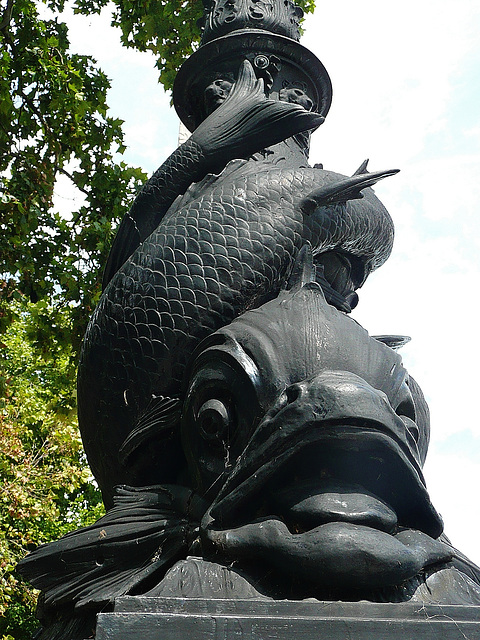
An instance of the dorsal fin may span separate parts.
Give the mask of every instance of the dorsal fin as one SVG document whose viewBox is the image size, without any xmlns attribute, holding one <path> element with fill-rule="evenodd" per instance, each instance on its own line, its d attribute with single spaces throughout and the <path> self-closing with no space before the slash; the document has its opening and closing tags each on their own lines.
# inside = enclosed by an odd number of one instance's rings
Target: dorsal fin
<svg viewBox="0 0 480 640">
<path fill-rule="evenodd" d="M 411 341 L 411 337 L 407 336 L 399 335 L 376 335 L 370 337 L 384 344 L 392 349 L 396 351 L 404 346 Z"/>
<path fill-rule="evenodd" d="M 386 177 L 397 174 L 399 170 L 393 170 L 357 173 L 365 164 L 364 162 L 353 176 L 340 179 L 333 183 L 321 187 L 313 191 L 301 202 L 300 206 L 304 214 L 308 215 L 312 213 L 316 208 L 340 203 L 344 203 L 352 199 L 360 199 L 363 197 L 362 190 L 373 185 L 380 180 Z"/>
<path fill-rule="evenodd" d="M 285 290 L 292 292 L 298 291 L 305 285 L 312 282 L 315 282 L 315 269 L 313 261 L 312 249 L 310 243 L 306 243 L 298 252 L 297 257 L 286 285 Z"/>
<path fill-rule="evenodd" d="M 363 161 L 356 171 L 355 171 L 353 175 L 359 175 L 369 173 L 367 169 L 369 159 L 367 159 Z"/>
</svg>

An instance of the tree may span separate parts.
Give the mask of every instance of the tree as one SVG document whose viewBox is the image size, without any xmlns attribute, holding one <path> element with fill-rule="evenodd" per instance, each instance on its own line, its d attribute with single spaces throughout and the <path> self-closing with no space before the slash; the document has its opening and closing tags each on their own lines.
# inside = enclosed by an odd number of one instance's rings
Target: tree
<svg viewBox="0 0 480 640">
<path fill-rule="evenodd" d="M 0 0 L 0 219 L 0 473 L 1 479 L 0 512 L 0 637 L 24 640 L 36 625 L 33 615 L 35 593 L 14 574 L 15 563 L 30 549 L 96 519 L 101 513 L 100 497 L 91 480 L 75 422 L 75 369 L 83 333 L 101 292 L 101 272 L 118 223 L 146 174 L 122 161 L 123 146 L 122 121 L 109 117 L 106 99 L 109 81 L 90 56 L 70 53 L 67 27 L 59 18 L 66 0 L 45 0 L 44 5 L 56 14 L 50 18 L 41 18 L 36 0 Z M 120 28 L 123 45 L 156 53 L 162 85 L 170 89 L 178 66 L 200 41 L 201 1 L 115 0 L 111 24 Z M 84 200 L 77 210 L 61 213 L 55 204 L 54 189 L 59 176 L 67 178 Z M 76 0 L 73 5 L 76 13 L 99 13 L 108 0 Z M 313 10 L 312 0 L 302 0 L 303 9 Z"/>
<path fill-rule="evenodd" d="M 203 5 L 208 6 L 214 2 L 210 0 L 169 0 L 159 2 L 155 0 L 113 0 L 113 7 L 112 25 L 121 28 L 121 41 L 124 46 L 142 51 L 152 51 L 157 59 L 156 65 L 160 72 L 159 80 L 167 90 L 172 88 L 176 73 L 182 63 L 192 52 L 200 41 L 203 12 Z M 86 14 L 99 13 L 103 7 L 107 5 L 108 0 L 76 0 L 75 6 L 77 12 Z M 295 4 L 299 5 L 305 12 L 313 12 L 315 5 L 314 0 L 296 0 Z"/>
<path fill-rule="evenodd" d="M 74 390 L 75 368 L 71 353 L 72 349 L 60 341 L 50 340 L 48 352 L 39 349 L 36 340 L 39 319 L 46 309 L 46 301 L 35 303 L 13 303 L 11 310 L 16 316 L 2 337 L 2 364 L 0 382 L 0 473 L 2 484 L 0 506 L 0 637 L 21 640 L 29 638 L 37 625 L 34 618 L 35 592 L 15 574 L 15 565 L 26 552 L 45 542 L 56 539 L 70 530 L 94 522 L 102 513 L 101 497 L 94 486 L 86 463 L 76 422 L 75 397 Z M 71 321 L 68 310 L 60 310 L 56 319 L 57 326 L 68 325 Z"/>
<path fill-rule="evenodd" d="M 0 105 L 0 164 L 2 195 L 0 221 L 0 271 L 3 275 L 2 304 L 6 323 L 9 318 L 5 307 L 16 290 L 34 303 L 44 299 L 57 308 L 69 306 L 73 324 L 63 337 L 77 349 L 88 318 L 100 294 L 99 269 L 105 260 L 115 225 L 124 212 L 136 189 L 146 176 L 139 170 L 129 167 L 116 157 L 124 148 L 120 120 L 107 116 L 106 93 L 110 83 L 90 57 L 68 53 L 67 26 L 56 19 L 40 20 L 35 4 L 30 0 L 9 0 L 2 19 L 0 92 L 4 98 Z M 73 187 L 83 194 L 85 202 L 79 209 L 67 216 L 60 215 L 53 205 L 54 186 L 59 175 L 68 176 Z M 53 315 L 46 334 L 59 331 Z"/>
<path fill-rule="evenodd" d="M 30 549 L 99 517 L 100 497 L 91 482 L 76 423 L 75 372 L 79 346 L 88 319 L 100 295 L 100 276 L 114 228 L 145 175 L 121 161 L 123 146 L 121 122 L 107 115 L 106 93 L 110 82 L 90 57 L 71 54 L 68 50 L 67 26 L 56 19 L 40 20 L 35 3 L 29 0 L 8 0 L 0 20 L 0 253 L 0 359 L 0 472 L 1 476 L 0 525 L 1 568 L 0 589 L 0 637 L 28 638 L 36 624 L 33 616 L 35 592 L 14 574 L 15 563 Z M 66 176 L 85 201 L 77 210 L 61 215 L 54 205 L 54 186 L 59 175 Z"/>
</svg>

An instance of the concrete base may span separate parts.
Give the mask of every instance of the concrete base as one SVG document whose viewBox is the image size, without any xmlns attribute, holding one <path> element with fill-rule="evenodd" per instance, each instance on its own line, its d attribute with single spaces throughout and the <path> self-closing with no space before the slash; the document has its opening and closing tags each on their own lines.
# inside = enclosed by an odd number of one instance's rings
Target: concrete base
<svg viewBox="0 0 480 640">
<path fill-rule="evenodd" d="M 358 602 L 353 603 L 308 601 L 229 600 L 171 598 L 124 597 L 117 599 L 113 613 L 103 613 L 98 616 L 96 640 L 373 640 L 480 640 L 480 607 L 452 605 L 391 604 Z"/>
</svg>

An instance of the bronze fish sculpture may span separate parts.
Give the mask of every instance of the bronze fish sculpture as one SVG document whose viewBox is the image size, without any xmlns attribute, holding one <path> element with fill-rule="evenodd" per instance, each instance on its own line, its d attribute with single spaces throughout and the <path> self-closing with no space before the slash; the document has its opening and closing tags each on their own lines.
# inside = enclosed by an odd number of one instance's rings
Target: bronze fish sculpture
<svg viewBox="0 0 480 640">
<path fill-rule="evenodd" d="M 302 250 L 287 287 L 277 298 L 247 312 L 201 341 L 187 368 L 187 388 L 182 406 L 181 435 L 190 478 L 184 484 L 117 488 L 113 508 L 95 524 L 35 550 L 19 565 L 23 575 L 44 592 L 44 605 L 51 611 L 74 605 L 79 624 L 120 596 L 128 593 L 189 598 L 304 598 L 457 604 L 480 603 L 480 569 L 450 545 L 442 533 L 442 522 L 430 501 L 422 473 L 429 437 L 428 409 L 421 390 L 402 365 L 400 356 L 385 344 L 389 338 L 373 339 L 360 325 L 327 303 L 315 276 L 307 248 Z"/>
<path fill-rule="evenodd" d="M 366 173 L 365 166 L 351 178 L 309 166 L 301 153 L 285 162 L 285 149 L 271 151 L 272 146 L 322 122 L 323 118 L 297 104 L 266 99 L 261 78 L 257 80 L 250 64 L 245 60 L 232 91 L 146 184 L 119 230 L 106 268 L 105 289 L 87 330 L 80 361 L 78 383 L 79 422 L 87 456 L 107 506 L 111 506 L 113 487 L 122 483 L 140 485 L 177 481 L 182 468 L 182 454 L 177 431 L 178 409 L 174 399 L 182 398 L 185 366 L 199 341 L 245 312 L 275 297 L 287 278 L 300 248 L 309 241 L 334 304 L 348 311 L 367 275 L 386 260 L 392 248 L 393 225 L 387 211 L 370 189 L 360 191 L 393 172 Z M 156 437 L 140 450 L 125 464 L 121 464 L 120 449 L 135 429 L 139 430 L 146 420 L 158 423 Z"/>
</svg>

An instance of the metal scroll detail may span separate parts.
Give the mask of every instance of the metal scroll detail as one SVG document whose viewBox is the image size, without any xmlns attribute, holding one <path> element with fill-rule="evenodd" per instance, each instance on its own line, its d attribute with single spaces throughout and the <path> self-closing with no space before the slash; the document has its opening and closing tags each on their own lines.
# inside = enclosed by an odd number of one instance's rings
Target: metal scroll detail
<svg viewBox="0 0 480 640">
<path fill-rule="evenodd" d="M 299 26 L 303 13 L 302 9 L 289 0 L 278 2 L 274 0 L 215 0 L 206 12 L 204 31 L 202 39 L 203 45 L 211 40 L 236 30 L 247 29 L 259 29 L 285 36 L 297 41 L 300 39 L 300 30 Z"/>
</svg>

